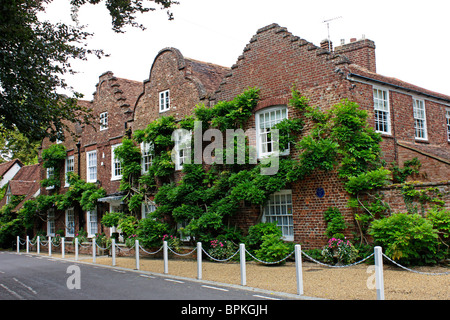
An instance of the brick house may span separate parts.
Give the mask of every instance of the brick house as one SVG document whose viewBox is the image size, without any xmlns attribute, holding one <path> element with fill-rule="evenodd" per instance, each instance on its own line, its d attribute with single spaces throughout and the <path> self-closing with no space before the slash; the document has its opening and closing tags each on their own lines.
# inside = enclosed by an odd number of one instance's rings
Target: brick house
<svg viewBox="0 0 450 320">
<path fill-rule="evenodd" d="M 192 114 L 192 111 L 197 104 L 204 104 L 209 106 L 210 100 L 218 86 L 229 69 L 221 66 L 184 57 L 178 49 L 174 48 L 165 48 L 159 51 L 155 58 L 150 71 L 149 79 L 145 80 L 143 92 L 139 96 L 134 109 L 134 116 L 132 126 L 133 130 L 140 130 L 145 129 L 148 124 L 162 116 L 172 116 L 178 121 Z M 146 172 L 148 166 L 151 161 L 147 152 L 149 146 L 143 143 L 141 149 L 143 153 L 142 164 L 143 173 Z M 181 178 L 182 160 L 177 157 L 174 176 L 171 178 L 177 181 Z M 142 205 L 142 217 L 155 209 L 155 204 L 150 200 Z"/>
<path fill-rule="evenodd" d="M 114 149 L 121 144 L 122 138 L 133 129 L 143 129 L 152 121 L 163 115 L 172 115 L 179 120 L 188 115 L 196 104 L 209 101 L 209 97 L 213 94 L 228 68 L 183 57 L 180 51 L 174 48 L 167 48 L 160 51 L 152 64 L 149 79 L 143 82 L 134 81 L 115 77 L 111 71 L 101 75 L 92 101 L 79 101 L 85 106 L 93 110 L 94 125 L 75 125 L 73 131 L 77 134 L 74 140 L 66 133 L 66 141 L 58 141 L 67 147 L 66 164 L 60 173 L 61 181 L 60 191 L 42 187 L 42 194 L 49 194 L 54 192 L 65 193 L 69 186 L 64 180 L 67 172 L 76 172 L 85 181 L 95 183 L 106 190 L 107 195 L 103 198 L 99 199 L 96 210 L 84 212 L 79 208 L 70 208 L 62 212 L 51 212 L 47 223 L 52 225 L 52 235 L 59 230 L 65 230 L 66 237 L 73 237 L 75 231 L 82 228 L 87 231 L 89 237 L 104 232 L 108 235 L 113 232 L 99 223 L 104 213 L 123 211 L 122 200 L 124 194 L 119 191 L 121 176 L 120 162 L 114 159 Z M 152 204 L 142 205 L 142 217 L 152 208 Z M 42 149 L 48 148 L 52 143 L 46 138 L 42 145 Z M 144 155 L 142 164 L 144 168 L 149 162 L 148 156 Z M 47 170 L 42 168 L 41 179 L 47 178 Z M 180 174 L 181 167 L 175 175 Z"/>
<path fill-rule="evenodd" d="M 286 28 L 272 24 L 258 30 L 247 45 L 219 87 L 214 98 L 218 101 L 231 99 L 248 87 L 260 87 L 261 99 L 255 110 L 255 115 L 249 120 L 248 128 L 255 128 L 257 145 L 259 135 L 264 135 L 261 122 L 269 116 L 280 111 L 284 117 L 296 117 L 296 111 L 288 105 L 292 84 L 310 99 L 310 103 L 324 110 L 346 98 L 357 103 L 372 115 L 372 124 L 378 132 L 382 133 L 383 140 L 381 144 L 385 160 L 389 163 L 394 162 L 400 165 L 416 156 L 422 163 L 422 175 L 414 178 L 425 182 L 439 183 L 443 191 L 450 191 L 448 184 L 450 177 L 450 96 L 432 92 L 396 79 L 376 74 L 375 43 L 367 39 L 351 39 L 350 43 L 341 45 L 330 52 L 332 45 L 325 41 L 317 46 L 288 32 Z M 335 172 L 316 174 L 296 183 L 276 194 L 267 203 L 268 207 L 278 207 L 286 216 L 273 215 L 265 208 L 249 208 L 236 217 L 237 222 L 246 228 L 260 221 L 278 221 L 286 238 L 300 242 L 307 248 L 322 246 L 327 240 L 324 235 L 326 225 L 322 213 L 330 206 L 339 207 L 348 223 L 353 226 L 353 211 L 346 207 L 349 197 Z M 445 203 L 450 207 L 448 196 Z M 402 197 L 397 193 L 393 198 Z M 397 210 L 405 210 L 400 206 Z"/>
<path fill-rule="evenodd" d="M 234 65 L 228 68 L 183 57 L 177 48 L 163 48 L 153 61 L 148 81 L 140 82 L 117 78 L 110 72 L 101 75 L 92 102 L 81 102 L 91 108 L 98 123 L 93 126 L 77 126 L 78 141 L 64 141 L 68 151 L 65 170 L 79 172 L 82 179 L 97 183 L 107 190 L 107 196 L 99 201 L 96 212 L 77 212 L 76 208 L 57 215 L 55 229 L 63 228 L 70 223 L 77 230 L 82 227 L 91 235 L 97 232 L 107 231 L 98 223 L 105 212 L 120 209 L 120 200 L 122 196 L 119 192 L 120 166 L 114 159 L 113 152 L 128 130 L 144 129 L 150 122 L 163 115 L 173 115 L 177 120 L 191 114 L 196 104 L 203 103 L 208 107 L 221 100 L 230 100 L 250 87 L 260 87 L 260 100 L 246 128 L 254 128 L 257 149 L 264 133 L 259 128 L 270 126 L 264 119 L 277 114 L 282 117 L 295 117 L 299 115 L 288 105 L 293 85 L 309 98 L 311 104 L 324 110 L 344 99 L 356 102 L 372 115 L 371 125 L 383 135 L 382 148 L 385 160 L 401 165 L 407 160 L 417 156 L 422 164 L 422 174 L 414 179 L 449 189 L 450 171 L 450 96 L 437 93 L 376 73 L 375 44 L 369 39 L 353 40 L 334 48 L 325 40 L 318 46 L 288 32 L 286 28 L 272 24 L 258 30 L 246 46 Z M 285 239 L 302 243 L 307 248 L 322 246 L 327 240 L 324 235 L 326 226 L 323 216 L 323 211 L 332 206 L 339 207 L 349 225 L 353 223 L 353 211 L 346 206 L 349 196 L 335 172 L 315 174 L 295 183 L 272 195 L 266 206 L 244 206 L 233 221 L 244 230 L 260 221 L 277 221 L 282 228 Z M 149 163 L 143 144 L 142 167 Z M 142 208 L 142 217 L 151 209 L 151 204 Z M 177 165 L 174 180 L 179 178 L 181 168 Z M 271 214 L 270 208 L 277 208 L 282 215 Z M 47 148 L 51 143 L 45 139 L 42 147 Z M 42 169 L 42 179 L 47 173 Z M 293 157 L 297 150 L 291 150 Z M 40 190 L 44 195 L 48 190 Z M 450 203 L 446 198 L 448 208 Z"/>
<path fill-rule="evenodd" d="M 65 193 L 69 187 L 65 178 L 67 172 L 75 172 L 85 181 L 94 183 L 104 188 L 107 194 L 103 201 L 98 203 L 96 210 L 82 212 L 80 208 L 70 208 L 62 212 L 55 210 L 49 214 L 48 224 L 52 224 L 50 236 L 59 230 L 64 230 L 67 237 L 73 236 L 75 231 L 82 228 L 91 236 L 103 231 L 99 220 L 104 212 L 116 209 L 120 204 L 121 197 L 118 192 L 121 176 L 120 164 L 115 161 L 113 155 L 114 148 L 121 143 L 122 138 L 126 133 L 127 123 L 132 117 L 132 108 L 142 87 L 142 83 L 135 81 L 115 77 L 113 73 L 109 71 L 101 75 L 92 101 L 79 101 L 83 105 L 91 109 L 94 121 L 92 125 L 82 125 L 76 124 L 72 129 L 77 135 L 73 138 L 65 132 L 65 140 L 56 142 L 64 144 L 67 150 L 67 157 L 64 165 L 60 172 L 61 182 L 61 187 L 58 191 L 51 188 L 42 188 L 42 194 L 50 194 L 56 192 Z M 46 149 L 53 143 L 46 139 L 42 143 L 42 149 Z M 41 179 L 47 178 L 47 170 L 42 168 Z"/>
</svg>

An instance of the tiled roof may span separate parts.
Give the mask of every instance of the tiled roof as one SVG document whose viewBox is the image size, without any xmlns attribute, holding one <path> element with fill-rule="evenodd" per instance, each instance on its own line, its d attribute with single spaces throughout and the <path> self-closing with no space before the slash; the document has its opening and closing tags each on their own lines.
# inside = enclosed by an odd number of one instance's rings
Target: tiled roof
<svg viewBox="0 0 450 320">
<path fill-rule="evenodd" d="M 224 77 L 231 69 L 226 67 L 189 58 L 185 58 L 186 62 L 190 68 L 193 75 L 201 81 L 208 93 L 212 94 L 218 88 Z"/>
<path fill-rule="evenodd" d="M 398 79 L 397 78 L 384 76 L 377 73 L 371 72 L 367 70 L 367 69 L 355 64 L 350 64 L 352 65 L 347 66 L 349 73 L 349 77 L 354 76 L 358 77 L 366 78 L 373 81 L 382 83 L 396 87 L 414 93 L 422 94 L 427 96 L 448 102 L 450 102 L 450 96 L 429 90 L 409 83 Z"/>
</svg>

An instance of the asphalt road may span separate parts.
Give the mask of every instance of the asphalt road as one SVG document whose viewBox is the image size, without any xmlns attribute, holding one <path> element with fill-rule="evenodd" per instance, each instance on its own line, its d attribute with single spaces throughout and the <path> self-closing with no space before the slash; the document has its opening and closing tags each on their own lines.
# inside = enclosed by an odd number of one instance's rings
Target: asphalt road
<svg viewBox="0 0 450 320">
<path fill-rule="evenodd" d="M 0 251 L 0 300 L 190 300 L 267 300 L 284 299 L 282 297 L 228 287 L 197 281 L 182 280 L 167 276 L 118 268 L 107 267 L 99 265 L 86 264 L 64 259 L 57 259 L 46 256 L 12 252 Z"/>
</svg>

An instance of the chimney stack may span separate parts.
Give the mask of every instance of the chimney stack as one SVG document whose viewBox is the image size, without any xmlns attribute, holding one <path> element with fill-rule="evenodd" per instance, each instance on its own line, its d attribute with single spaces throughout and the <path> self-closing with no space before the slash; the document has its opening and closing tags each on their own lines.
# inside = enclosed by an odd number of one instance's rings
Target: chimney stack
<svg viewBox="0 0 450 320">
<path fill-rule="evenodd" d="M 358 40 L 355 38 L 350 38 L 350 43 L 346 44 L 341 40 L 341 45 L 335 48 L 335 54 L 345 55 L 351 62 L 355 64 L 363 67 L 372 72 L 376 72 L 375 44 L 372 40 L 365 39 L 365 37 L 362 39 Z"/>
<path fill-rule="evenodd" d="M 327 39 L 320 41 L 320 46 L 321 48 L 326 50 L 330 52 L 334 51 L 333 50 L 332 42 Z"/>
</svg>

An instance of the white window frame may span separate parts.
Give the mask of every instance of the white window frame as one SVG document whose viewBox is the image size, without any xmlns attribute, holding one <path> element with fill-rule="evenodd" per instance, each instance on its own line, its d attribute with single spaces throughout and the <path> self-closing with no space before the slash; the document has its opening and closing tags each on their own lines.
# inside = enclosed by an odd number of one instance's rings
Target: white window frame
<svg viewBox="0 0 450 320">
<path fill-rule="evenodd" d="M 153 153 L 153 144 L 151 143 L 146 142 L 142 142 L 140 146 L 141 146 L 141 152 L 142 156 L 141 159 L 141 172 L 142 174 L 146 174 L 149 170 L 150 166 L 152 165 Z"/>
<path fill-rule="evenodd" d="M 155 204 L 151 202 L 147 202 L 143 201 L 141 207 L 141 219 L 143 219 L 147 218 L 147 215 L 156 210 L 156 208 Z"/>
<path fill-rule="evenodd" d="M 65 236 L 68 237 L 74 237 L 75 231 L 75 218 L 74 207 L 71 207 L 65 210 Z"/>
<path fill-rule="evenodd" d="M 174 149 L 175 153 L 175 170 L 177 171 L 182 170 L 184 162 L 185 163 L 191 164 L 191 146 L 192 132 L 185 129 L 178 129 L 173 132 L 173 136 L 175 136 L 175 145 Z"/>
<path fill-rule="evenodd" d="M 86 181 L 89 182 L 93 182 L 93 183 L 97 182 L 97 166 L 98 168 L 97 161 L 97 150 L 93 150 L 93 151 L 86 152 L 86 169 L 87 167 L 86 176 Z"/>
<path fill-rule="evenodd" d="M 54 177 L 54 169 L 52 166 L 51 168 L 47 168 L 46 171 L 46 175 L 47 179 L 50 179 Z M 48 186 L 47 185 L 46 190 L 50 190 L 55 188 L 55 187 L 53 184 L 52 186 Z"/>
<path fill-rule="evenodd" d="M 101 112 L 99 116 L 100 127 L 100 131 L 107 130 L 108 128 L 108 112 Z"/>
<path fill-rule="evenodd" d="M 161 91 L 158 96 L 159 98 L 159 112 L 161 113 L 170 110 L 170 90 L 164 90 L 166 91 Z"/>
<path fill-rule="evenodd" d="M 54 237 L 55 235 L 56 230 L 55 217 L 55 210 L 54 208 L 50 208 L 47 212 L 47 236 L 51 236 Z"/>
<path fill-rule="evenodd" d="M 389 104 L 390 99 L 389 90 L 381 87 L 375 87 L 374 85 L 373 90 L 374 116 L 375 123 L 374 127 L 376 132 L 391 135 L 391 130 L 390 109 L 390 102 Z M 384 93 L 385 97 L 378 98 L 381 92 Z M 380 130 L 380 123 L 384 127 L 388 128 L 381 128 L 384 130 Z M 383 119 L 380 119 L 380 115 L 383 115 Z"/>
<path fill-rule="evenodd" d="M 88 210 L 86 213 L 87 228 L 88 238 L 90 238 L 94 237 L 97 232 L 98 234 L 98 225 L 97 208 L 96 208 L 92 210 Z"/>
<path fill-rule="evenodd" d="M 425 102 L 424 100 L 413 97 L 413 111 L 414 123 L 415 139 L 418 140 L 426 140 L 428 139 L 427 135 L 427 131 L 426 112 Z"/>
<path fill-rule="evenodd" d="M 119 180 L 122 179 L 122 167 L 120 161 L 121 160 L 116 159 L 115 154 L 115 149 L 122 144 L 120 143 L 121 144 L 116 144 L 111 146 L 111 181 Z"/>
<path fill-rule="evenodd" d="M 65 166 L 65 187 L 69 187 L 70 185 L 68 181 L 68 173 L 70 172 L 74 172 L 74 156 L 72 155 L 73 156 L 68 156 L 66 157 Z"/>
<path fill-rule="evenodd" d="M 283 239 L 287 241 L 294 241 L 294 232 L 293 215 L 292 194 L 292 190 L 287 189 L 274 193 L 270 195 L 269 199 L 266 203 L 262 208 L 263 212 L 262 222 L 277 222 L 277 224 L 282 230 Z"/>
<path fill-rule="evenodd" d="M 450 108 L 446 108 L 445 110 L 446 112 L 446 116 L 447 132 L 447 141 L 449 141 L 450 143 Z"/>
<path fill-rule="evenodd" d="M 262 109 L 255 114 L 256 135 L 257 151 L 257 155 L 258 159 L 264 158 L 274 154 L 276 150 L 273 150 L 273 142 L 266 139 L 269 133 L 270 133 L 270 129 L 278 123 L 285 119 L 288 119 L 288 109 L 286 105 L 279 105 Z M 279 153 L 281 155 L 288 155 L 290 151 L 289 148 Z M 268 117 L 268 121 L 264 120 L 264 123 L 261 123 L 261 118 L 264 114 L 264 118 Z M 272 150 L 271 151 L 267 151 L 269 145 Z M 265 128 L 261 128 L 262 125 Z"/>
</svg>

